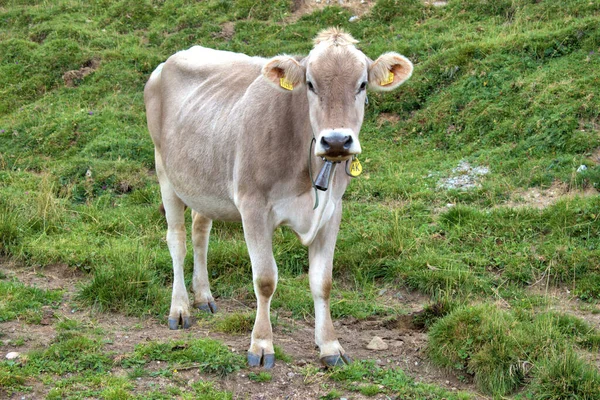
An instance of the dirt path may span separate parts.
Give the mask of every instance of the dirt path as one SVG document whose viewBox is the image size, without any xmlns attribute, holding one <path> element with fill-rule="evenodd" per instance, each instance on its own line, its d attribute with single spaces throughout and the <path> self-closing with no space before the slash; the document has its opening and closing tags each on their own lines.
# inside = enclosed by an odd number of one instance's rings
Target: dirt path
<svg viewBox="0 0 600 400">
<path fill-rule="evenodd" d="M 48 308 L 41 325 L 31 325 L 18 321 L 0 322 L 0 331 L 4 334 L 3 341 L 9 344 L 3 347 L 2 352 L 12 351 L 10 343 L 20 339 L 23 344 L 14 349 L 22 353 L 48 346 L 56 336 L 55 323 L 66 317 L 102 329 L 108 342 L 104 349 L 118 358 L 132 352 L 136 344 L 151 341 L 167 341 L 171 339 L 183 339 L 191 336 L 197 338 L 209 337 L 221 341 L 233 351 L 244 355 L 249 342 L 249 334 L 233 335 L 211 331 L 207 324 L 195 323 L 190 330 L 169 331 L 163 322 L 152 318 L 142 319 L 111 313 L 95 313 L 88 309 L 80 309 L 71 299 L 78 282 L 87 277 L 65 266 L 53 265 L 37 271 L 19 267 L 9 262 L 3 262 L 0 268 L 9 278 L 13 277 L 28 285 L 46 289 L 65 289 L 65 295 L 59 308 L 54 310 Z M 335 322 L 337 332 L 344 347 L 354 359 L 373 360 L 380 366 L 400 368 L 417 381 L 435 384 L 453 390 L 475 391 L 473 384 L 460 381 L 454 376 L 430 364 L 424 352 L 428 335 L 412 327 L 411 317 L 402 316 L 393 321 L 376 318 L 361 320 L 346 318 Z M 235 399 L 315 399 L 328 393 L 332 385 L 325 371 L 307 375 L 303 373 L 308 365 L 318 368 L 318 352 L 314 344 L 314 332 L 313 321 L 296 320 L 286 316 L 284 312 L 278 312 L 278 322 L 274 328 L 275 343 L 294 360 L 288 364 L 278 361 L 270 382 L 260 383 L 249 380 L 247 376 L 250 370 L 245 369 L 219 380 L 218 385 L 223 389 L 233 392 Z M 400 302 L 403 308 L 415 311 L 420 310 L 426 302 L 426 297 L 408 293 L 386 293 L 386 301 Z M 139 391 L 154 390 L 172 384 L 171 380 L 159 376 L 137 378 L 136 385 Z M 218 299 L 221 313 L 248 311 L 249 306 L 227 299 Z M 44 397 L 51 388 L 35 384 L 32 392 L 14 394 L 13 399 L 35 399 Z M 195 368 L 178 372 L 178 380 L 195 382 L 200 377 L 204 379 L 217 379 L 213 376 L 200 376 Z M 388 350 L 376 351 L 365 349 L 373 336 L 380 336 L 389 346 Z M 337 389 L 354 399 L 368 398 L 358 393 Z M 113 374 L 126 375 L 128 370 L 113 367 Z M 160 362 L 151 362 L 146 368 L 161 368 Z M 386 397 L 376 396 L 369 399 Z"/>
</svg>

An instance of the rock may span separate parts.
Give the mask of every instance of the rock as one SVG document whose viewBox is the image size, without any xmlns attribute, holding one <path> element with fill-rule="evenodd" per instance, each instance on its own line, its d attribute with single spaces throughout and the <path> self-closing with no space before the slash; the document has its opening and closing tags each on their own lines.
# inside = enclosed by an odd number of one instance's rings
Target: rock
<svg viewBox="0 0 600 400">
<path fill-rule="evenodd" d="M 358 20 L 359 18 L 359 17 L 355 15 L 349 18 L 349 22 L 354 22 Z"/>
<path fill-rule="evenodd" d="M 382 338 L 377 336 L 374 336 L 370 342 L 366 347 L 367 349 L 379 351 L 377 350 L 384 350 L 388 349 L 388 344 L 384 342 Z"/>
<path fill-rule="evenodd" d="M 578 173 L 581 173 L 587 170 L 587 166 L 585 165 L 580 165 L 577 170 Z"/>
<path fill-rule="evenodd" d="M 18 358 L 20 355 L 20 353 L 18 352 L 10 352 L 6 354 L 5 358 L 9 360 L 13 360 Z"/>
</svg>

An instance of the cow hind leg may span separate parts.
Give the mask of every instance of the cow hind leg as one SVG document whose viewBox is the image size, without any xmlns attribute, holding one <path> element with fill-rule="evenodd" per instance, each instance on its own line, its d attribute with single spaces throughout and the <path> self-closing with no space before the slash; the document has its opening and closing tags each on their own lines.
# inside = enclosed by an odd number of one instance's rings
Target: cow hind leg
<svg viewBox="0 0 600 400">
<path fill-rule="evenodd" d="M 173 330 L 177 329 L 181 327 L 185 329 L 191 327 L 191 317 L 189 307 L 189 300 L 184 280 L 184 261 L 186 254 L 186 234 L 184 213 L 185 211 L 185 206 L 182 200 L 177 196 L 165 174 L 159 153 L 156 151 L 156 166 L 164 209 L 168 227 L 166 239 L 172 260 L 174 274 L 172 295 L 170 311 L 168 321 L 169 328 Z"/>
<path fill-rule="evenodd" d="M 192 210 L 192 238 L 194 254 L 194 268 L 192 285 L 192 289 L 194 293 L 194 307 L 209 313 L 216 313 L 217 307 L 211 292 L 210 287 L 207 269 L 207 254 L 210 231 L 212 226 L 212 220 Z"/>
</svg>

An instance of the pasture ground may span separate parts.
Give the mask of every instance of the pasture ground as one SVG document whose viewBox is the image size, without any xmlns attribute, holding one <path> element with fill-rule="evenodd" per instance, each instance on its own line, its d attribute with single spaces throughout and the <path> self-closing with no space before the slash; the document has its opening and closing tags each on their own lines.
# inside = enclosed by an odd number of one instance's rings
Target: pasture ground
<svg viewBox="0 0 600 400">
<path fill-rule="evenodd" d="M 0 397 L 17 398 L 286 398 L 440 398 L 600 399 L 600 195 L 600 26 L 600 3 L 587 0 L 450 0 L 444 7 L 417 0 L 380 0 L 346 7 L 305 5 L 302 1 L 141 0 L 46 1 L 8 0 L 0 5 L 0 256 Z M 255 55 L 304 54 L 311 49 L 310 39 L 322 28 L 337 25 L 350 31 L 370 58 L 394 49 L 415 62 L 414 76 L 395 93 L 370 93 L 362 134 L 364 175 L 353 181 L 346 193 L 342 226 L 336 251 L 332 311 L 342 344 L 356 360 L 351 366 L 331 371 L 320 370 L 312 341 L 312 307 L 307 278 L 307 252 L 288 229 L 277 229 L 273 244 L 281 278 L 272 305 L 278 352 L 277 371 L 247 370 L 244 360 L 254 306 L 249 260 L 239 224 L 214 223 L 209 252 L 211 284 L 222 312 L 214 316 L 199 315 L 191 331 L 168 331 L 166 324 L 172 274 L 153 163 L 153 149 L 145 125 L 142 88 L 153 68 L 176 51 L 197 44 Z M 390 346 L 386 351 L 373 352 L 364 347 L 377 334 Z M 16 361 L 3 359 L 10 350 L 22 353 Z M 185 262 L 188 280 L 192 269 L 191 254 Z"/>
</svg>

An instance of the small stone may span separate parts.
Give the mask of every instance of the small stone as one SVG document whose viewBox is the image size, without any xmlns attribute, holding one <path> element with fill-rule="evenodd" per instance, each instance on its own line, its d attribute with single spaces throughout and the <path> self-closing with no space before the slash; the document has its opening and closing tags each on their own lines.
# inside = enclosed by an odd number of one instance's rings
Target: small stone
<svg viewBox="0 0 600 400">
<path fill-rule="evenodd" d="M 379 296 L 383 296 L 387 291 L 387 289 L 382 289 L 380 290 L 379 290 L 378 294 Z"/>
<path fill-rule="evenodd" d="M 292 378 L 296 375 L 292 372 L 288 372 L 287 375 L 289 378 Z"/>
<path fill-rule="evenodd" d="M 587 170 L 587 166 L 585 165 L 580 165 L 577 170 L 578 173 L 581 173 Z"/>
<path fill-rule="evenodd" d="M 18 352 L 10 352 L 8 353 L 7 353 L 5 358 L 9 360 L 13 360 L 18 358 L 20 355 L 20 353 Z"/>
<path fill-rule="evenodd" d="M 349 22 L 354 22 L 358 20 L 359 18 L 359 17 L 355 15 L 349 18 Z"/>
<path fill-rule="evenodd" d="M 370 342 L 366 347 L 367 349 L 379 351 L 377 350 L 384 350 L 388 349 L 388 344 L 384 342 L 382 338 L 377 336 L 374 336 Z"/>
</svg>

